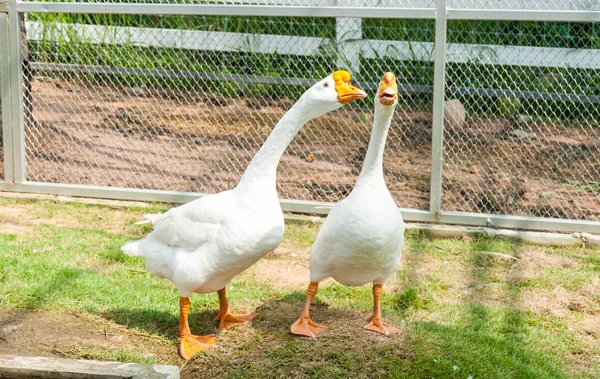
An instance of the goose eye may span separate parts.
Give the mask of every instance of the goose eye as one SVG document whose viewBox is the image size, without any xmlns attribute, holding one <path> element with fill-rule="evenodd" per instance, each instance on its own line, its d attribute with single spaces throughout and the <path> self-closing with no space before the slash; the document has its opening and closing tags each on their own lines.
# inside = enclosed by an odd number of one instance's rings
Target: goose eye
<svg viewBox="0 0 600 379">
<path fill-rule="evenodd" d="M 329 85 L 329 83 L 325 82 L 323 85 L 323 87 L 328 87 Z"/>
</svg>

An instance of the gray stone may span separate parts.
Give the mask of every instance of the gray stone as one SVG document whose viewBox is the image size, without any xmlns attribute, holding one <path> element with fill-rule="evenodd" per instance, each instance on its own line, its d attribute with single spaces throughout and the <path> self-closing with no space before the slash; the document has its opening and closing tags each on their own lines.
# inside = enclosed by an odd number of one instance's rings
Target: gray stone
<svg viewBox="0 0 600 379">
<path fill-rule="evenodd" d="M 465 122 L 466 118 L 466 112 L 464 107 L 461 102 L 457 99 L 453 99 L 444 101 L 444 111 L 445 127 L 449 129 L 460 129 Z"/>
<path fill-rule="evenodd" d="M 515 120 L 518 123 L 516 124 L 522 125 L 527 124 L 533 121 L 533 118 L 530 116 L 521 114 L 517 116 Z"/>
<path fill-rule="evenodd" d="M 538 136 L 534 133 L 529 133 L 519 129 L 508 132 L 510 135 L 516 137 L 520 139 L 538 139 Z"/>
<path fill-rule="evenodd" d="M 0 378 L 79 378 L 83 379 L 92 378 L 96 379 L 103 378 L 115 379 L 124 378 L 179 379 L 179 368 L 175 366 L 163 365 L 154 365 L 116 362 L 106 362 L 87 360 L 77 360 L 43 357 L 35 357 L 8 355 L 0 355 Z"/>
</svg>

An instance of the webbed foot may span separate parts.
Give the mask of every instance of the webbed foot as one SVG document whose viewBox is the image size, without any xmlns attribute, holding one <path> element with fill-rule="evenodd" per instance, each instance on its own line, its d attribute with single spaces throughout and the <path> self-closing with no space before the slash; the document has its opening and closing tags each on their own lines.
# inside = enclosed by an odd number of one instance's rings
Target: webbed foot
<svg viewBox="0 0 600 379">
<path fill-rule="evenodd" d="M 323 325 L 314 322 L 308 317 L 300 317 L 297 321 L 292 324 L 290 328 L 290 332 L 296 335 L 301 335 L 309 337 L 316 338 L 320 334 L 328 328 Z"/>
</svg>

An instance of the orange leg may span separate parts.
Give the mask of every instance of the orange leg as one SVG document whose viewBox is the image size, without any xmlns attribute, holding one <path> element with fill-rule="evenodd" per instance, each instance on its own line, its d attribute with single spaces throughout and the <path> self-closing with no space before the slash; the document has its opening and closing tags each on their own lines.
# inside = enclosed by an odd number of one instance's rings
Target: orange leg
<svg viewBox="0 0 600 379">
<path fill-rule="evenodd" d="M 315 282 L 311 282 L 308 287 L 307 293 L 307 297 L 304 309 L 301 315 L 298 320 L 291 325 L 290 329 L 293 334 L 306 336 L 314 338 L 328 328 L 323 325 L 318 324 L 314 322 L 310 319 L 309 313 L 310 305 L 318 290 L 318 283 Z"/>
<path fill-rule="evenodd" d="M 180 354 L 184 359 L 188 360 L 190 359 L 200 352 L 209 348 L 215 343 L 214 334 L 210 334 L 205 336 L 196 336 L 191 334 L 188 322 L 188 315 L 191 304 L 189 298 L 185 297 L 180 297 L 180 334 L 181 338 L 180 343 Z"/>
<path fill-rule="evenodd" d="M 216 318 L 217 321 L 219 321 L 219 331 L 224 330 L 237 325 L 246 324 L 251 324 L 252 320 L 256 317 L 258 313 L 240 314 L 232 314 L 229 309 L 229 305 L 226 296 L 226 289 L 224 288 L 218 291 L 220 303 L 220 309 L 219 313 Z"/>
<path fill-rule="evenodd" d="M 364 328 L 387 336 L 390 333 L 399 333 L 400 329 L 389 325 L 382 320 L 381 312 L 380 301 L 382 294 L 382 285 L 378 284 L 374 284 L 373 287 L 374 305 L 374 309 L 373 316 L 369 317 L 368 320 L 369 322 Z"/>
</svg>

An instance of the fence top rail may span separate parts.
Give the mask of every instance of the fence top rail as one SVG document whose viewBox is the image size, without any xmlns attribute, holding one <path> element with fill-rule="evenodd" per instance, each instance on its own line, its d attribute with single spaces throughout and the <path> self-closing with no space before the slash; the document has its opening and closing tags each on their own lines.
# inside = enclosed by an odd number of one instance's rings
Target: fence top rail
<svg viewBox="0 0 600 379">
<path fill-rule="evenodd" d="M 600 11 L 574 10 L 536 10 L 514 9 L 448 9 L 446 17 L 450 20 L 477 20 L 512 21 L 536 21 L 559 22 L 600 22 Z"/>
<path fill-rule="evenodd" d="M 150 14 L 173 15 L 210 15 L 233 16 L 242 16 L 317 17 L 328 17 L 335 18 L 339 17 L 354 18 L 392 18 L 415 19 L 435 19 L 435 8 L 400 8 L 378 7 L 328 6 L 292 6 L 244 5 L 181 4 L 137 4 L 133 6 L 129 4 L 99 3 L 56 3 L 34 2 L 17 2 L 17 12 L 61 13 L 106 14 Z"/>
<path fill-rule="evenodd" d="M 17 12 L 61 13 L 104 14 L 151 14 L 174 15 L 199 15 L 289 17 L 311 17 L 382 18 L 413 19 L 436 19 L 436 8 L 363 7 L 351 6 L 291 6 L 269 5 L 221 4 L 147 4 L 143 3 L 132 6 L 128 3 L 85 3 L 75 2 L 63 3 L 29 2 L 16 1 Z M 541 10 L 519 9 L 457 9 L 448 7 L 446 14 L 448 19 L 479 20 L 579 22 L 600 22 L 600 11 L 574 10 Z"/>
</svg>

